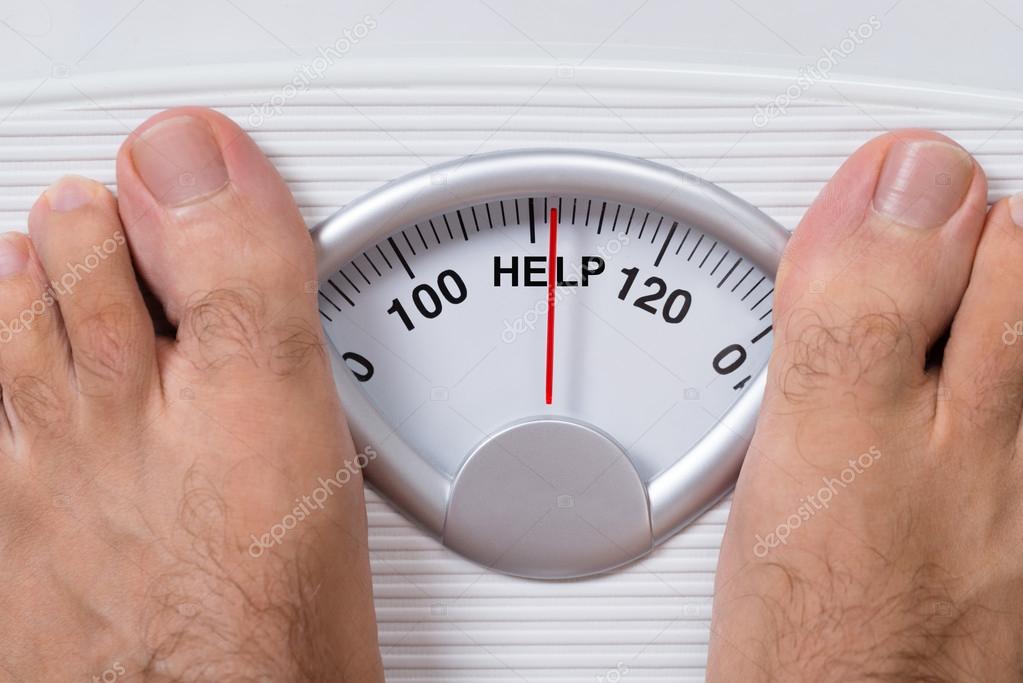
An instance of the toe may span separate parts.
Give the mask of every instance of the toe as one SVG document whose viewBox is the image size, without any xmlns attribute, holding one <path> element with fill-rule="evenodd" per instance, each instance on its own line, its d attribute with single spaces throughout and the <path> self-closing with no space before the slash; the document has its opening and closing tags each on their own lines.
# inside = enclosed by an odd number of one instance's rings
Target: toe
<svg viewBox="0 0 1023 683">
<path fill-rule="evenodd" d="M 225 352 L 254 358 L 253 341 L 276 330 L 291 329 L 283 337 L 307 336 L 313 346 L 318 339 L 318 316 L 314 301 L 315 262 L 311 239 L 286 185 L 256 145 L 238 126 L 217 112 L 194 108 L 167 111 L 147 121 L 124 144 L 118 158 L 119 204 L 137 266 L 148 285 L 163 304 L 169 321 L 178 326 L 178 346 L 193 356 L 212 362 Z"/>
<path fill-rule="evenodd" d="M 51 186 L 34 206 L 29 217 L 30 233 L 63 319 L 70 347 L 76 386 L 82 397 L 100 399 L 102 412 L 109 408 L 105 399 L 112 399 L 122 404 L 143 394 L 155 377 L 155 340 L 151 321 L 138 286 L 113 196 L 100 184 L 84 178 L 68 176 Z"/>
<path fill-rule="evenodd" d="M 31 241 L 21 233 L 8 233 L 0 237 L 0 386 L 2 390 L 3 409 L 16 441 L 22 436 L 32 440 L 37 434 L 58 429 L 69 420 L 71 413 L 71 374 L 69 350 L 60 315 Z"/>
<path fill-rule="evenodd" d="M 997 203 L 990 211 L 976 255 L 968 287 L 954 321 L 942 364 L 940 401 L 938 405 L 952 421 L 947 424 L 982 421 L 988 433 L 1006 438 L 1015 436 L 1023 404 L 1023 298 L 1018 294 L 1023 288 L 1023 195 Z"/>
<path fill-rule="evenodd" d="M 779 345 L 771 364 L 782 395 L 792 398 L 854 395 L 857 401 L 887 400 L 926 383 L 925 363 L 928 349 L 947 329 L 968 282 L 973 255 L 981 231 L 986 205 L 986 179 L 971 155 L 946 137 L 923 131 L 903 131 L 879 137 L 858 150 L 835 175 L 797 228 L 786 252 L 778 277 L 775 316 Z M 856 383 L 855 393 L 841 390 Z"/>
</svg>

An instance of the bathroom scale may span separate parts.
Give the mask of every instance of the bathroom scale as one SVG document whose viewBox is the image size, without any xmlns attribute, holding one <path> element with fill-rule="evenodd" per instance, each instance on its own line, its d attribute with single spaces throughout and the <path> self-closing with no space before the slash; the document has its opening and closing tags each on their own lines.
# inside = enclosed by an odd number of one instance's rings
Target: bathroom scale
<svg viewBox="0 0 1023 683">
<path fill-rule="evenodd" d="M 370 483 L 443 544 L 485 567 L 523 577 L 565 579 L 603 572 L 638 558 L 711 506 L 733 485 L 753 431 L 771 345 L 773 280 L 788 232 L 746 202 L 707 181 L 660 164 L 602 151 L 520 150 L 465 157 L 405 176 L 355 201 L 313 229 L 319 262 L 319 309 L 330 344 L 341 398 L 358 448 L 375 454 L 365 473 Z"/>
</svg>

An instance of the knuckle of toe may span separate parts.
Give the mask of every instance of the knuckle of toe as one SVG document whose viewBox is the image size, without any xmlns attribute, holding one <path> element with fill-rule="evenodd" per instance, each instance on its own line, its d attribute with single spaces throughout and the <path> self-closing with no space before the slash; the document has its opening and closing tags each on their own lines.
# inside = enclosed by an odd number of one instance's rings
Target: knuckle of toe
<svg viewBox="0 0 1023 683">
<path fill-rule="evenodd" d="M 122 380 L 130 371 L 133 351 L 130 347 L 132 338 L 131 329 L 137 322 L 129 307 L 121 303 L 114 303 L 102 307 L 79 321 L 74 348 L 75 365 L 78 370 L 87 372 L 91 377 L 108 382 L 116 382 Z"/>
<path fill-rule="evenodd" d="M 819 312 L 797 311 L 790 318 L 782 355 L 785 364 L 781 381 L 783 393 L 791 400 L 816 399 L 822 391 L 866 385 L 892 385 L 904 380 L 913 355 L 915 334 L 911 322 L 896 312 L 862 314 L 841 322 L 826 320 Z"/>
<path fill-rule="evenodd" d="M 257 288 L 245 286 L 219 288 L 201 293 L 193 297 L 184 310 L 178 332 L 178 338 L 187 350 L 193 362 L 205 369 L 240 360 L 256 365 L 261 365 L 260 343 L 265 314 L 265 297 Z"/>
<path fill-rule="evenodd" d="M 1001 358 L 988 357 L 981 362 L 972 376 L 972 391 L 959 391 L 955 394 L 965 394 L 967 401 L 964 412 L 975 422 L 1003 422 L 1011 420 L 1013 424 L 1018 423 L 1020 414 L 1023 409 L 1023 385 L 1020 381 L 1019 368 L 1008 367 Z"/>
<path fill-rule="evenodd" d="M 327 362 L 321 329 L 299 316 L 276 321 L 268 312 L 265 294 L 255 287 L 242 285 L 215 289 L 194 297 L 184 311 L 178 333 L 178 339 L 192 363 L 204 371 L 230 364 L 240 363 L 281 376 L 290 375 L 313 363 Z"/>
<path fill-rule="evenodd" d="M 4 400 L 13 412 L 17 420 L 34 427 L 54 429 L 66 424 L 69 418 L 67 402 L 61 401 L 51 386 L 36 376 L 22 376 L 15 379 L 6 389 Z"/>
</svg>

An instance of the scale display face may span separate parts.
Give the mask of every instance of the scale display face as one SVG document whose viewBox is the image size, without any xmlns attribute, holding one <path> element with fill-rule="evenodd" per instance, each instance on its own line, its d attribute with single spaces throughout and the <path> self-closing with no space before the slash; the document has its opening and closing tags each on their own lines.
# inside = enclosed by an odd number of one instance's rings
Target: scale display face
<svg viewBox="0 0 1023 683">
<path fill-rule="evenodd" d="M 705 181 L 649 162 L 596 152 L 516 151 L 466 158 L 400 179 L 351 205 L 314 229 L 319 255 L 319 308 L 331 348 L 339 388 L 358 446 L 376 454 L 365 473 L 372 484 L 448 546 L 494 570 L 535 578 L 568 578 L 602 572 L 638 558 L 716 501 L 733 484 L 751 435 L 771 347 L 773 279 L 787 232 L 760 212 Z"/>
</svg>

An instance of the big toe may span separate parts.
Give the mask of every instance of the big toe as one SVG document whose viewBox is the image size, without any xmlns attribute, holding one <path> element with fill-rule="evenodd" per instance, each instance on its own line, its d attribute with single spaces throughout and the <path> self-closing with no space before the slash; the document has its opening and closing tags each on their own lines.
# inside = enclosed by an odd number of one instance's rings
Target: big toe
<svg viewBox="0 0 1023 683">
<path fill-rule="evenodd" d="M 253 140 L 225 116 L 207 109 L 187 108 L 163 112 L 146 121 L 127 140 L 118 154 L 117 169 L 120 211 L 139 273 L 162 304 L 168 320 L 178 327 L 178 342 L 193 358 L 215 363 L 227 357 L 242 356 L 261 364 L 294 358 L 294 354 L 277 350 L 261 356 L 259 339 L 271 335 L 279 342 L 315 347 L 318 339 L 318 316 L 314 301 L 315 262 L 312 242 L 287 186 Z"/>
<path fill-rule="evenodd" d="M 858 402 L 897 399 L 907 391 L 931 384 L 926 368 L 928 353 L 947 330 L 967 285 L 986 210 L 986 181 L 982 170 L 967 152 L 945 136 L 923 131 L 902 131 L 881 136 L 860 148 L 836 173 L 798 227 L 788 247 L 778 278 L 775 311 L 778 346 L 771 364 L 778 396 L 789 402 L 813 398 L 813 405 L 851 398 Z"/>
</svg>

